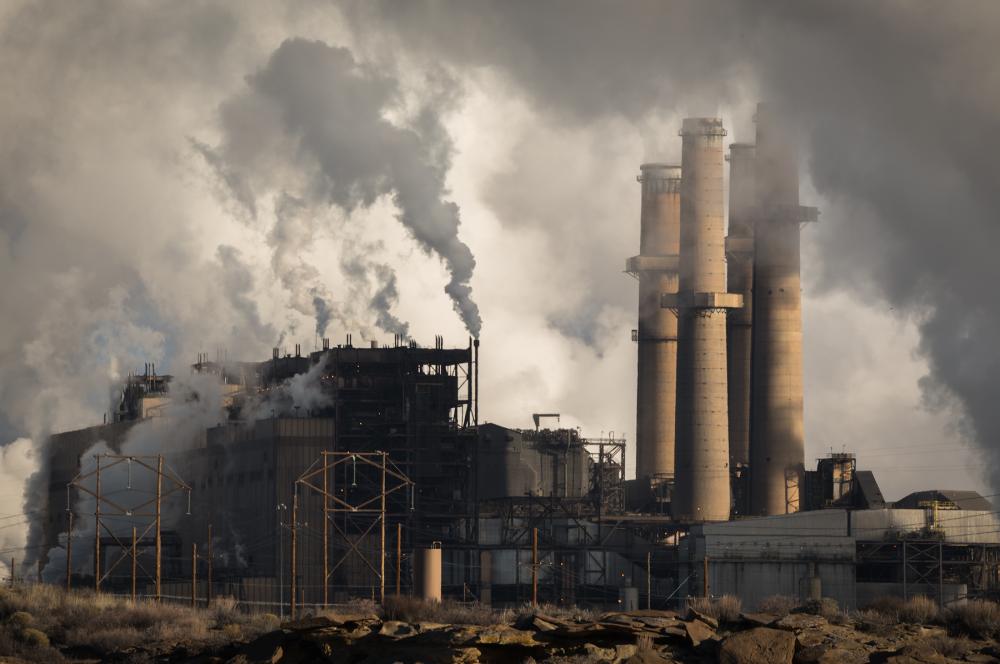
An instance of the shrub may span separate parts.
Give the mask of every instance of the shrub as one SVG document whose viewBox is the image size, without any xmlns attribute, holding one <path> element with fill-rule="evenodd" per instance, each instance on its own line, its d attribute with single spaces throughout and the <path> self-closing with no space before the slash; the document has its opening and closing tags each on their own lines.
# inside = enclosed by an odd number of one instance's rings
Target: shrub
<svg viewBox="0 0 1000 664">
<path fill-rule="evenodd" d="M 31 647 L 40 648 L 47 648 L 50 644 L 48 636 L 43 632 L 34 628 L 27 627 L 27 628 L 22 629 L 20 635 L 22 640 Z"/>
<path fill-rule="evenodd" d="M 740 598 L 732 595 L 724 595 L 715 599 L 706 598 L 702 597 L 689 599 L 689 607 L 699 612 L 714 618 L 721 622 L 735 622 L 739 619 L 742 608 L 742 604 Z"/>
<path fill-rule="evenodd" d="M 974 643 L 964 636 L 957 637 L 953 637 L 945 635 L 935 635 L 922 640 L 919 644 L 929 648 L 938 654 L 947 657 L 955 659 L 959 659 L 965 656 L 968 652 L 974 648 Z"/>
<path fill-rule="evenodd" d="M 880 611 L 872 609 L 861 609 L 856 615 L 859 624 L 859 628 L 864 631 L 882 631 L 879 629 L 898 624 L 898 619 L 894 616 L 890 616 Z"/>
<path fill-rule="evenodd" d="M 427 622 L 461 624 L 492 625 L 501 623 L 500 615 L 488 607 L 477 604 L 468 605 L 450 601 L 436 602 L 426 602 L 418 598 L 388 596 L 383 604 L 382 611 L 384 619 L 411 622 Z"/>
<path fill-rule="evenodd" d="M 230 623 L 223 626 L 222 631 L 226 638 L 232 641 L 239 640 L 242 635 L 242 627 L 238 624 Z"/>
<path fill-rule="evenodd" d="M 932 623 L 938 620 L 940 612 L 936 602 L 925 596 L 918 595 L 901 604 L 898 610 L 898 617 L 901 622 L 921 624 L 927 624 Z"/>
<path fill-rule="evenodd" d="M 792 610 L 799 606 L 799 601 L 794 597 L 783 595 L 772 595 L 761 600 L 758 605 L 758 611 L 782 617 L 789 614 Z"/>
<path fill-rule="evenodd" d="M 23 628 L 32 625 L 35 621 L 34 617 L 29 613 L 25 611 L 16 611 L 11 615 L 9 619 L 12 624 L 18 627 Z"/>
<path fill-rule="evenodd" d="M 900 614 L 905 603 L 903 599 L 895 596 L 882 596 L 870 602 L 862 607 L 862 612 L 869 622 L 884 624 L 893 624 L 900 622 Z"/>
<path fill-rule="evenodd" d="M 993 602 L 982 600 L 969 600 L 965 604 L 952 607 L 947 610 L 945 619 L 950 631 L 959 634 L 966 634 L 974 637 L 989 638 L 1000 634 L 1000 606 Z"/>
<path fill-rule="evenodd" d="M 281 620 L 278 616 L 271 613 L 264 613 L 262 614 L 252 614 L 244 625 L 245 631 L 250 635 L 257 635 L 276 630 L 280 627 Z"/>
</svg>

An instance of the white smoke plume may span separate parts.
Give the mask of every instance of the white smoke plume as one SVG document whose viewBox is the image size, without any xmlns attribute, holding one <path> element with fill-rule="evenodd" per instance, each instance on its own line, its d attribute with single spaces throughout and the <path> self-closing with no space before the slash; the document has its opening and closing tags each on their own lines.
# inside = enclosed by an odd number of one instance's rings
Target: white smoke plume
<svg viewBox="0 0 1000 664">
<path fill-rule="evenodd" d="M 481 322 L 477 305 L 472 301 L 470 282 L 476 264 L 471 251 L 458 237 L 460 218 L 458 206 L 447 198 L 445 180 L 450 164 L 451 145 L 436 108 L 424 107 L 407 123 L 390 122 L 387 115 L 405 110 L 396 78 L 357 62 L 349 50 L 319 42 L 293 39 L 284 41 L 261 69 L 248 78 L 248 89 L 236 95 L 222 106 L 223 139 L 211 157 L 225 183 L 239 183 L 233 197 L 242 198 L 247 187 L 257 196 L 274 195 L 280 185 L 283 198 L 294 185 L 295 199 L 335 205 L 347 213 L 372 206 L 379 197 L 390 196 L 398 209 L 398 219 L 420 246 L 442 258 L 451 276 L 445 290 L 470 333 L 479 336 Z"/>
</svg>

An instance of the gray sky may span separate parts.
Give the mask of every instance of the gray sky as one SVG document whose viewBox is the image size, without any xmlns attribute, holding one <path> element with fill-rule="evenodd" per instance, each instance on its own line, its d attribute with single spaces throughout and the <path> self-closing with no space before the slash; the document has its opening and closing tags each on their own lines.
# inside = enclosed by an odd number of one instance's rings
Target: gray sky
<svg viewBox="0 0 1000 664">
<path fill-rule="evenodd" d="M 996 407 L 1000 310 L 992 288 L 999 281 L 996 167 L 1000 82 L 994 61 L 1000 4 L 970 0 L 945 7 L 936 2 L 401 2 L 184 3 L 95 1 L 4 3 L 0 11 L 0 445 L 22 440 L 0 456 L 3 477 L 23 477 L 48 432 L 98 423 L 114 380 L 152 360 L 161 371 L 183 372 L 199 351 L 261 359 L 273 345 L 313 347 L 318 326 L 337 342 L 345 333 L 386 340 L 401 329 L 427 344 L 436 333 L 461 346 L 482 320 L 482 416 L 524 427 L 533 411 L 557 411 L 591 435 L 614 430 L 634 439 L 635 283 L 620 271 L 638 246 L 638 164 L 678 160 L 681 117 L 721 114 L 733 140 L 752 140 L 752 108 L 763 98 L 784 109 L 788 125 L 803 133 L 802 201 L 822 208 L 821 222 L 803 232 L 807 455 L 848 449 L 876 471 L 889 499 L 925 487 L 990 489 L 1000 428 Z"/>
</svg>

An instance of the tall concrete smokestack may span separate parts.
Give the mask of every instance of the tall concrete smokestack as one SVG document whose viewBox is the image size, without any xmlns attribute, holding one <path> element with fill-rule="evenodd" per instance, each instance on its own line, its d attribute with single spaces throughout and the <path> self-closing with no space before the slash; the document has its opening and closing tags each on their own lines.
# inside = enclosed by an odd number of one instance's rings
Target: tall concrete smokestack
<svg viewBox="0 0 1000 664">
<path fill-rule="evenodd" d="M 750 462 L 750 512 L 755 515 L 773 515 L 799 511 L 804 474 L 802 335 L 800 259 L 800 222 L 816 220 L 816 209 L 800 207 L 797 155 L 792 135 L 763 103 L 757 113 L 756 177 L 757 201 L 754 224 L 752 395 Z"/>
<path fill-rule="evenodd" d="M 730 145 L 729 233 L 725 243 L 728 262 L 727 281 L 729 291 L 743 295 L 743 307 L 729 312 L 727 320 L 729 426 L 730 463 L 732 467 L 749 464 L 751 372 L 751 342 L 753 263 L 753 209 L 756 203 L 754 162 L 755 148 L 753 144 L 735 143 Z"/>
<path fill-rule="evenodd" d="M 662 293 L 676 294 L 678 289 L 678 257 L 680 238 L 680 167 L 661 164 L 644 164 L 637 179 L 642 185 L 640 255 L 630 258 L 626 270 L 639 279 L 639 317 L 637 333 L 638 351 L 636 476 L 650 478 L 654 483 L 670 480 L 674 477 L 676 384 L 677 318 L 674 312 L 659 306 Z"/>
<path fill-rule="evenodd" d="M 676 309 L 678 317 L 676 481 L 672 505 L 673 517 L 683 521 L 721 521 L 730 517 L 730 491 L 726 338 L 726 309 L 742 306 L 741 296 L 726 292 L 726 270 L 723 203 L 723 157 L 725 132 L 718 118 L 689 118 L 684 120 L 682 130 L 681 235 L 679 269 L 679 291 L 676 296 L 664 295 L 662 305 Z"/>
</svg>

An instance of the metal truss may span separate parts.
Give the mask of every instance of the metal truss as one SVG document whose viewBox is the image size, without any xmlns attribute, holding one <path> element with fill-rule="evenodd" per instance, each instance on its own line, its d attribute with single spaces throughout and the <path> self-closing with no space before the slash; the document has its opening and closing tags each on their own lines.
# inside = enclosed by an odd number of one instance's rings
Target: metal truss
<svg viewBox="0 0 1000 664">
<path fill-rule="evenodd" d="M 161 599 L 162 565 L 162 545 L 161 522 L 163 500 L 181 491 L 187 491 L 187 514 L 190 515 L 192 488 L 171 469 L 166 469 L 162 455 L 148 456 L 101 454 L 94 456 L 96 467 L 93 471 L 79 474 L 67 484 L 67 505 L 70 527 L 67 537 L 67 588 L 70 584 L 72 528 L 73 520 L 70 492 L 73 488 L 95 498 L 94 571 L 95 591 L 100 592 L 102 582 L 127 559 L 131 559 L 131 576 L 132 596 L 135 597 L 137 570 L 141 569 L 145 576 L 154 581 L 156 601 Z M 123 464 L 127 464 L 128 480 L 124 491 L 132 491 L 133 465 L 137 466 L 140 474 L 152 475 L 155 479 L 154 497 L 131 504 L 124 504 L 104 493 L 102 485 L 102 473 Z M 105 520 L 116 517 L 150 520 L 140 532 L 133 524 L 131 542 L 125 543 L 107 524 Z M 152 574 L 138 563 L 138 548 L 148 546 L 147 536 L 152 532 L 155 555 L 154 568 Z M 102 541 L 117 545 L 122 554 L 106 570 L 102 569 Z M 86 484 L 92 477 L 94 481 L 93 489 Z M 102 529 L 107 535 L 107 539 L 101 536 Z M 169 484 L 165 488 L 164 479 Z M 119 493 L 120 488 L 111 493 Z"/>
<path fill-rule="evenodd" d="M 292 516 L 291 593 L 291 612 L 294 617 L 296 603 L 298 491 L 300 487 L 321 496 L 323 504 L 322 542 L 323 552 L 323 605 L 329 604 L 329 583 L 331 576 L 353 556 L 372 572 L 378 580 L 380 602 L 385 600 L 385 578 L 387 498 L 415 484 L 389 458 L 386 452 L 323 451 L 318 460 L 295 481 Z M 373 560 L 361 550 L 361 543 L 378 528 L 380 543 L 378 560 Z M 331 562 L 330 554 L 330 526 L 348 547 Z M 342 469 L 350 480 L 337 483 L 337 469 Z"/>
</svg>

